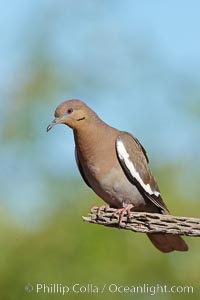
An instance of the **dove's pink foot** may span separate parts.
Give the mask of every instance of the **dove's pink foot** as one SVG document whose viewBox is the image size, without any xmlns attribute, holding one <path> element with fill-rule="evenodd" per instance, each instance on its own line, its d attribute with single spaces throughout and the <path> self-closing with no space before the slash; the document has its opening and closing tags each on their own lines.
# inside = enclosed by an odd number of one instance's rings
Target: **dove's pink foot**
<svg viewBox="0 0 200 300">
<path fill-rule="evenodd" d="M 111 207 L 103 205 L 101 206 L 93 206 L 92 205 L 91 210 L 94 209 L 96 210 L 97 208 L 97 216 L 99 216 L 101 212 L 101 210 L 107 211 L 105 210 Z"/>
<path fill-rule="evenodd" d="M 131 210 L 134 206 L 132 204 L 128 204 L 126 207 L 117 209 L 114 213 L 113 216 L 115 216 L 119 214 L 119 225 L 120 225 L 125 214 L 127 212 L 129 220 L 131 216 Z"/>
</svg>

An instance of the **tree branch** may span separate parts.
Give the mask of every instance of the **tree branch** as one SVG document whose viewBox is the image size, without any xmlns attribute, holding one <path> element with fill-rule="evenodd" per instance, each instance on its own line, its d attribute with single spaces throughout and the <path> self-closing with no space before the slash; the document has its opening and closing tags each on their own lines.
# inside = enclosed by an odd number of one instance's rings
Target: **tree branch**
<svg viewBox="0 0 200 300">
<path fill-rule="evenodd" d="M 119 224 L 119 214 L 113 215 L 117 210 L 112 208 L 101 209 L 98 215 L 98 207 L 92 208 L 88 217 L 83 217 L 84 221 L 96 224 L 112 227 L 124 229 L 131 230 L 135 232 L 150 233 L 168 233 L 182 235 L 197 237 L 200 237 L 200 219 L 188 217 L 180 217 L 169 215 L 165 215 L 154 213 L 136 212 L 132 212 L 130 218 L 128 216 L 126 212 L 124 216 L 120 225 Z"/>
</svg>

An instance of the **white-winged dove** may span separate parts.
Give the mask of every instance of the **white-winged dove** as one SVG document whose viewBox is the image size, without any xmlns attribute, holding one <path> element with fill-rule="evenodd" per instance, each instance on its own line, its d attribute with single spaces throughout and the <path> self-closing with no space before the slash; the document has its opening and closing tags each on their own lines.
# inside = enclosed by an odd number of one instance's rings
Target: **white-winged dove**
<svg viewBox="0 0 200 300">
<path fill-rule="evenodd" d="M 100 197 L 113 208 L 121 209 L 122 214 L 127 210 L 140 211 L 154 213 L 168 214 L 169 212 L 162 198 L 157 184 L 151 172 L 147 155 L 145 150 L 137 139 L 127 132 L 121 131 L 109 126 L 99 118 L 95 112 L 91 109 L 82 101 L 73 99 L 62 103 L 56 108 L 55 114 L 55 118 L 47 128 L 48 132 L 55 124 L 65 124 L 73 129 L 75 144 L 75 154 L 77 165 L 82 176 L 87 185 Z M 154 245 L 162 252 L 170 252 L 174 250 L 181 251 L 188 251 L 188 246 L 180 236 L 171 234 L 147 234 Z"/>
</svg>

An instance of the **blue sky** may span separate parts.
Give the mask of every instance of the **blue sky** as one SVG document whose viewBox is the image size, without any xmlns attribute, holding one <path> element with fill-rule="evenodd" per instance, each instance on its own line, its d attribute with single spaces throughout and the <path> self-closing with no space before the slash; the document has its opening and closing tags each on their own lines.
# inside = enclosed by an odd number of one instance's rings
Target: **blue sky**
<svg viewBox="0 0 200 300">
<path fill-rule="evenodd" d="M 192 73 L 198 70 L 200 46 L 199 37 L 199 11 L 200 5 L 198 1 L 170 1 L 166 2 L 154 1 L 127 1 L 123 2 L 109 1 L 56 1 L 19 1 L 14 2 L 12 1 L 1 2 L 1 18 L 0 22 L 2 45 L 0 52 L 2 56 L 8 58 L 2 62 L 5 71 L 9 72 L 16 64 L 20 65 L 21 56 L 24 54 L 23 49 L 27 43 L 32 43 L 29 40 L 23 41 L 29 31 L 34 30 L 34 28 L 29 27 L 32 20 L 34 26 L 38 26 L 37 22 L 42 25 L 41 30 L 45 29 L 45 18 L 52 14 L 60 13 L 59 20 L 53 25 L 54 29 L 51 33 L 52 37 L 57 39 L 58 45 L 61 44 L 57 49 L 58 55 L 66 56 L 66 50 L 73 52 L 76 59 L 79 55 L 79 52 L 75 45 L 85 38 L 89 32 L 100 28 L 113 34 L 110 38 L 116 38 L 117 35 L 121 35 L 124 39 L 128 37 L 133 38 L 135 34 L 148 35 L 150 43 L 158 45 L 157 55 L 162 54 L 170 65 L 178 68 L 182 71 L 186 70 Z M 70 28 L 69 31 L 75 40 L 69 44 L 66 40 L 62 42 L 64 33 L 60 27 L 68 24 Z M 91 17 L 86 22 L 87 16 Z M 78 58 L 82 61 L 82 56 Z M 101 16 L 101 22 L 98 21 Z M 10 64 L 7 64 L 9 59 Z M 92 24 L 97 25 L 93 27 Z"/>
</svg>

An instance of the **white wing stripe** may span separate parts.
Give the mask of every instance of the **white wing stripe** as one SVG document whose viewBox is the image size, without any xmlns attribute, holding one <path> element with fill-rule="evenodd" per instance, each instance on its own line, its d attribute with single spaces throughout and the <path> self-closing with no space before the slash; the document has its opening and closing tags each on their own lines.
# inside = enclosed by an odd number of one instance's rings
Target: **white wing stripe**
<svg viewBox="0 0 200 300">
<path fill-rule="evenodd" d="M 126 166 L 129 170 L 132 176 L 139 182 L 142 187 L 147 193 L 151 195 L 155 195 L 157 197 L 161 194 L 157 191 L 152 191 L 150 184 L 145 184 L 139 174 L 136 170 L 133 163 L 132 162 L 129 158 L 130 157 L 122 141 L 117 141 L 117 148 L 120 159 L 122 159 L 124 162 Z"/>
</svg>

